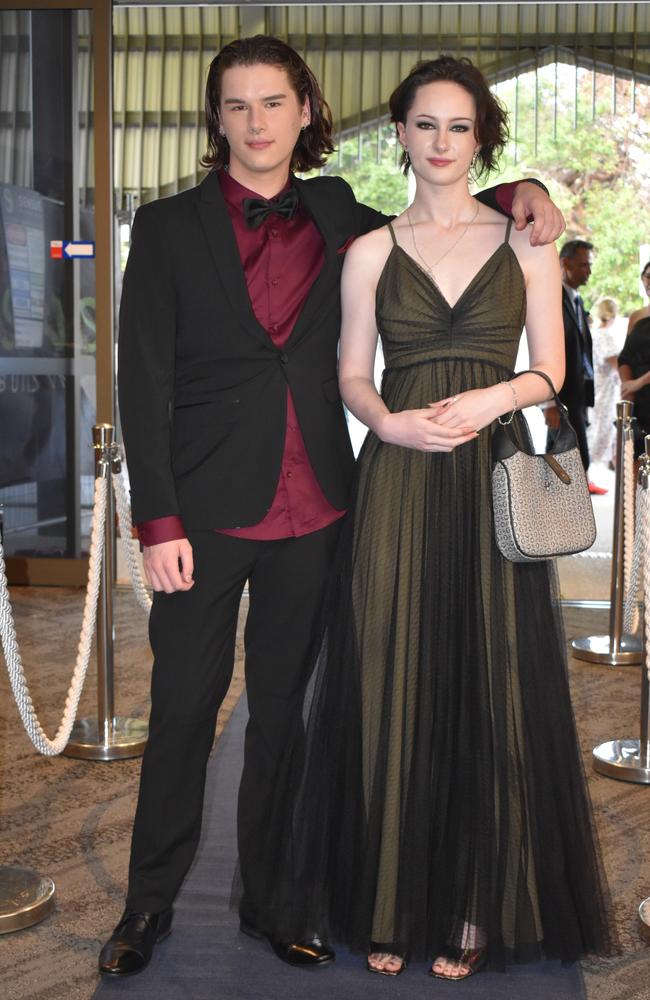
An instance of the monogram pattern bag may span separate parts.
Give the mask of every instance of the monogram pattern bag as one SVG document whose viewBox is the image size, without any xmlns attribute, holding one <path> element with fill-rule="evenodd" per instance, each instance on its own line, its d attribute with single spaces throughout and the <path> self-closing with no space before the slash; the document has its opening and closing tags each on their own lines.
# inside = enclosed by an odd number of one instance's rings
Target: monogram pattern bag
<svg viewBox="0 0 650 1000">
<path fill-rule="evenodd" d="M 495 534 L 498 548 L 506 559 L 516 562 L 531 562 L 577 553 L 591 547 L 596 537 L 596 527 L 586 476 L 579 452 L 575 433 L 569 422 L 567 409 L 557 395 L 549 377 L 540 371 L 530 370 L 545 379 L 552 391 L 560 416 L 560 425 L 550 453 L 537 455 L 521 449 L 511 424 L 498 424 L 493 434 L 492 445 L 493 468 L 492 477 L 492 495 Z"/>
</svg>

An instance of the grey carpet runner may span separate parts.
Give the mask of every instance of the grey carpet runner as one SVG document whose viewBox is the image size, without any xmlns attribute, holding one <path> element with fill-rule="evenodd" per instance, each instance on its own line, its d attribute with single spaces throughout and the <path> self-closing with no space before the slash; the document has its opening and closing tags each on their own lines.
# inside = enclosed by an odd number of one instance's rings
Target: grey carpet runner
<svg viewBox="0 0 650 1000">
<path fill-rule="evenodd" d="M 140 1000 L 367 1000 L 385 997 L 396 1000 L 427 1000 L 453 996 L 454 1000 L 552 1000 L 585 1000 L 586 995 L 580 966 L 563 967 L 556 962 L 514 967 L 504 974 L 483 972 L 465 982 L 452 984 L 429 977 L 426 964 L 412 964 L 398 979 L 368 974 L 363 959 L 339 947 L 336 962 L 320 969 L 294 969 L 280 962 L 265 942 L 258 942 L 240 934 L 236 915 L 228 907 L 236 856 L 236 797 L 242 763 L 243 733 L 248 716 L 244 696 L 233 714 L 209 763 L 202 839 L 196 859 L 176 902 L 173 934 L 156 948 L 151 964 L 142 974 L 119 981 L 101 981 L 92 1000 L 105 1000 L 118 994 Z"/>
</svg>

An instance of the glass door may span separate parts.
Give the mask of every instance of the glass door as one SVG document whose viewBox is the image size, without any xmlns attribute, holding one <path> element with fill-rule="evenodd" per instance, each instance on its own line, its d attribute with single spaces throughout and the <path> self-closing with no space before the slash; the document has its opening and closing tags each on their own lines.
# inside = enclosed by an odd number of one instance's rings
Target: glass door
<svg viewBox="0 0 650 1000">
<path fill-rule="evenodd" d="M 98 419 L 98 298 L 97 294 L 98 192 L 95 176 L 95 12 L 90 9 L 32 9 L 0 10 L 0 501 L 3 518 L 3 543 L 10 582 L 82 583 L 85 575 L 94 488 L 94 469 L 91 428 Z M 100 372 L 109 389 L 102 419 L 112 421 L 112 352 L 107 351 L 108 369 Z M 112 342 L 111 294 L 103 325 Z M 110 86 L 105 93 L 110 122 Z M 110 246 L 110 231 L 102 241 Z"/>
</svg>

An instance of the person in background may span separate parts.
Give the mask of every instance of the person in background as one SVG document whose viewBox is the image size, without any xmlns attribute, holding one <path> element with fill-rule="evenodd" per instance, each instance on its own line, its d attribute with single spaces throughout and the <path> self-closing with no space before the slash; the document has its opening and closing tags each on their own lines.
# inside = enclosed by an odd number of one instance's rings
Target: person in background
<svg viewBox="0 0 650 1000">
<path fill-rule="evenodd" d="M 633 401 L 636 424 L 635 443 L 635 457 L 638 458 L 644 452 L 644 436 L 650 432 L 650 314 L 638 320 L 627 337 L 622 350 L 618 357 L 618 368 L 621 381 L 621 398 Z"/>
<path fill-rule="evenodd" d="M 587 436 L 587 408 L 594 406 L 594 379 L 592 339 L 589 324 L 589 318 L 578 290 L 588 282 L 591 272 L 593 256 L 593 245 L 587 241 L 577 239 L 565 242 L 560 252 L 560 261 L 562 272 L 562 307 L 564 331 L 566 371 L 564 384 L 558 395 L 567 408 L 570 422 L 575 431 L 585 471 L 588 473 L 590 462 L 589 446 Z M 558 407 L 550 403 L 543 408 L 548 430 L 547 449 L 551 448 L 557 431 L 561 425 Z M 596 495 L 606 494 L 607 490 L 589 481 L 589 492 Z"/>
<path fill-rule="evenodd" d="M 650 302 L 643 307 L 631 313 L 628 323 L 627 333 L 629 334 L 638 321 L 650 316 Z M 650 300 L 650 260 L 642 269 L 640 277 L 645 290 L 646 295 Z"/>
<path fill-rule="evenodd" d="M 588 435 L 590 457 L 592 464 L 600 463 L 612 469 L 615 455 L 616 430 L 615 426 L 616 404 L 620 394 L 620 381 L 618 371 L 618 354 L 621 342 L 618 333 L 619 306 L 616 299 L 609 297 L 601 297 L 594 306 L 597 323 L 593 330 L 594 386 L 595 403 L 590 415 Z"/>
</svg>

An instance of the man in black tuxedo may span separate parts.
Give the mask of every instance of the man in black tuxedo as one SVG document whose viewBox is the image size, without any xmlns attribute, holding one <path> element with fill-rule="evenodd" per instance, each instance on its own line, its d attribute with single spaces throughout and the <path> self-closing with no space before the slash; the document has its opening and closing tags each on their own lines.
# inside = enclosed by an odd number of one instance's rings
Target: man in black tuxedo
<svg viewBox="0 0 650 1000">
<path fill-rule="evenodd" d="M 265 905 L 259 889 L 265 827 L 272 808 L 275 773 L 284 747 L 302 734 L 301 713 L 312 635 L 347 498 L 354 462 L 337 385 L 337 347 L 340 319 L 339 280 L 345 250 L 356 236 L 386 224 L 386 217 L 357 202 L 348 184 L 333 175 L 300 180 L 292 172 L 322 166 L 333 147 L 331 115 L 311 71 L 293 50 L 277 39 L 258 36 L 226 45 L 210 66 L 206 96 L 210 173 L 199 187 L 137 210 L 121 302 L 119 350 L 120 407 L 132 488 L 132 507 L 154 596 L 149 628 L 154 655 L 150 725 L 134 827 L 126 911 L 100 955 L 100 971 L 114 977 L 138 972 L 147 965 L 154 947 L 171 929 L 172 903 L 193 858 L 199 840 L 206 766 L 214 735 L 216 715 L 231 680 L 239 599 L 248 580 L 250 599 L 245 642 L 249 718 L 238 810 L 238 839 L 243 887 L 241 930 L 258 937 Z M 525 183 L 518 188 L 511 208 L 520 229 L 533 214 L 532 242 L 547 242 L 561 231 L 561 216 L 540 189 Z M 278 957 L 294 965 L 323 964 L 334 955 L 319 939 L 296 943 L 268 938 Z M 500 197 L 512 201 L 513 186 L 504 185 Z M 480 196 L 497 207 L 494 190 Z"/>
<path fill-rule="evenodd" d="M 565 242 L 560 252 L 563 285 L 562 298 L 565 340 L 566 372 L 564 383 L 559 395 L 568 410 L 569 419 L 575 431 L 584 467 L 587 473 L 590 462 L 587 434 L 587 408 L 594 406 L 594 382 L 592 341 L 589 324 L 589 314 L 585 311 L 579 289 L 588 282 L 591 272 L 593 253 L 593 244 L 577 239 Z M 559 414 L 555 405 L 547 405 L 544 410 L 546 421 L 549 428 L 547 446 L 551 448 L 555 433 L 559 426 Z M 589 481 L 590 493 L 601 495 L 608 491 Z"/>
</svg>

